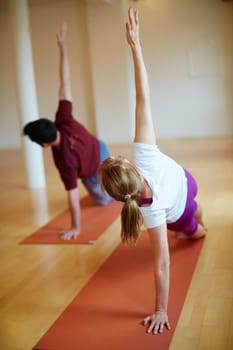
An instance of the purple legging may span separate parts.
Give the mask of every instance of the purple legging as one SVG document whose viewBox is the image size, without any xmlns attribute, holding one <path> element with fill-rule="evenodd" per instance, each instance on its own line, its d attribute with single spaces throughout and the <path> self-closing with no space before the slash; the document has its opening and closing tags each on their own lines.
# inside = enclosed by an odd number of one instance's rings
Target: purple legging
<svg viewBox="0 0 233 350">
<path fill-rule="evenodd" d="M 195 233 L 197 229 L 198 223 L 195 217 L 195 213 L 197 208 L 197 203 L 195 200 L 195 198 L 197 194 L 197 184 L 195 180 L 191 174 L 185 169 L 184 169 L 187 180 L 187 196 L 185 208 L 183 213 L 179 219 L 176 222 L 167 224 L 167 228 L 172 231 L 181 232 L 182 232 L 188 235 L 191 235 Z"/>
</svg>

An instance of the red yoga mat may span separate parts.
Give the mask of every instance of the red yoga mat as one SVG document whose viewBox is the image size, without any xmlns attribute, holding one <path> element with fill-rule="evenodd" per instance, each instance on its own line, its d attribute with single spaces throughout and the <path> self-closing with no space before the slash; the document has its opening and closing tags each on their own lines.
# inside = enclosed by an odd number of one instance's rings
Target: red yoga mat
<svg viewBox="0 0 233 350">
<path fill-rule="evenodd" d="M 22 241 L 21 244 L 93 244 L 98 238 L 117 218 L 120 214 L 122 206 L 121 202 L 113 202 L 105 206 L 97 205 L 94 201 L 90 196 L 86 196 L 80 201 L 81 211 L 81 232 L 77 239 L 65 240 L 61 240 L 59 232 L 69 228 L 70 222 L 70 214 L 68 210 L 65 211 L 56 217 L 47 224 L 37 230 Z"/>
<path fill-rule="evenodd" d="M 146 328 L 141 323 L 144 317 L 153 312 L 154 308 L 154 285 L 152 259 L 147 233 L 143 233 L 137 245 L 125 246 L 121 244 L 105 262 L 102 266 L 36 345 L 33 350 L 138 350 L 152 350 L 156 349 L 163 350 L 168 349 L 179 318 L 202 245 L 204 240 L 178 240 L 169 232 L 169 240 L 171 263 L 171 281 L 169 301 L 169 318 L 172 330 L 165 330 L 163 334 L 146 334 Z"/>
</svg>

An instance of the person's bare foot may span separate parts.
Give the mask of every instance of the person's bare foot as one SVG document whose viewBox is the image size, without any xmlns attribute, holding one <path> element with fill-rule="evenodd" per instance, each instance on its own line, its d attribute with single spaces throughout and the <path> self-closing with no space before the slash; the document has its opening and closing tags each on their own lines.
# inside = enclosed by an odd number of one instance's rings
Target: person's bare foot
<svg viewBox="0 0 233 350">
<path fill-rule="evenodd" d="M 205 237 L 205 234 L 206 236 L 208 230 L 207 229 L 204 225 L 198 224 L 198 227 L 195 233 L 191 235 L 186 234 L 182 232 L 175 232 L 176 238 L 179 239 L 199 239 Z"/>
<path fill-rule="evenodd" d="M 194 239 L 198 239 L 202 238 L 206 236 L 208 230 L 207 229 L 204 225 L 200 224 L 198 224 L 198 227 L 196 231 L 192 236 L 191 234 L 190 238 Z"/>
</svg>

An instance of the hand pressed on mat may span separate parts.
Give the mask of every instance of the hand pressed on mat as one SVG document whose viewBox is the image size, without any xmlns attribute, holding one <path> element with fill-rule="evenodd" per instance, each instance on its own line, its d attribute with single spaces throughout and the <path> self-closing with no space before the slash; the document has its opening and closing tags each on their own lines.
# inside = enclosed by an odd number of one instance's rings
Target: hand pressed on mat
<svg viewBox="0 0 233 350">
<path fill-rule="evenodd" d="M 80 234 L 80 230 L 75 228 L 71 228 L 70 230 L 67 230 L 60 233 L 60 238 L 64 240 L 76 239 L 79 235 Z"/>
<path fill-rule="evenodd" d="M 154 334 L 161 333 L 162 333 L 164 329 L 164 325 L 169 331 L 171 328 L 171 327 L 168 320 L 168 316 L 166 312 L 167 311 L 158 311 L 148 316 L 144 319 L 144 324 L 145 326 L 149 325 L 148 330 L 147 328 L 147 333 L 149 333 L 153 332 Z"/>
<path fill-rule="evenodd" d="M 73 189 L 68 191 L 67 194 L 69 207 L 71 214 L 71 220 L 72 220 L 70 229 L 62 232 L 60 238 L 64 240 L 76 239 L 80 233 L 80 224 L 81 220 L 80 219 L 81 214 L 79 194 L 77 187 Z"/>
</svg>

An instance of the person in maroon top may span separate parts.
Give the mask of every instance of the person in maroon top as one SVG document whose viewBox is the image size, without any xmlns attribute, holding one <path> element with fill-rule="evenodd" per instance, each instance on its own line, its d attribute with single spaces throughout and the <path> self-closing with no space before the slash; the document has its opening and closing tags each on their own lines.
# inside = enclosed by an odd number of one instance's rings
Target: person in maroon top
<svg viewBox="0 0 233 350">
<path fill-rule="evenodd" d="M 80 123 L 73 117 L 72 110 L 72 97 L 69 66 L 67 46 L 67 28 L 64 22 L 57 36 L 57 40 L 60 53 L 60 58 L 59 75 L 60 79 L 59 96 L 59 103 L 54 122 L 48 119 L 42 118 L 28 123 L 24 126 L 23 133 L 28 136 L 31 140 L 39 144 L 43 147 L 51 147 L 54 161 L 64 185 L 68 195 L 68 202 L 71 215 L 71 228 L 61 234 L 61 239 L 68 240 L 77 237 L 80 233 L 80 205 L 77 179 L 80 178 L 90 194 L 98 204 L 105 205 L 114 200 L 101 188 L 97 175 L 97 173 L 100 163 L 110 155 L 110 153 L 105 143 L 99 140 L 93 135 Z"/>
</svg>

